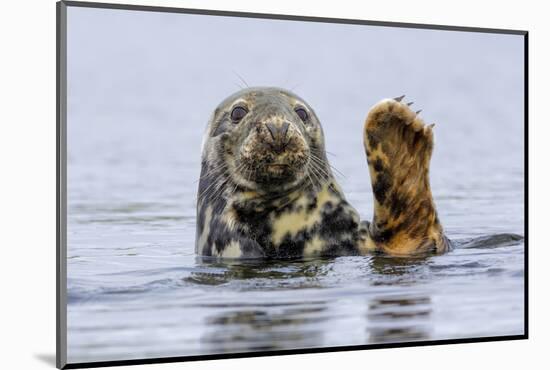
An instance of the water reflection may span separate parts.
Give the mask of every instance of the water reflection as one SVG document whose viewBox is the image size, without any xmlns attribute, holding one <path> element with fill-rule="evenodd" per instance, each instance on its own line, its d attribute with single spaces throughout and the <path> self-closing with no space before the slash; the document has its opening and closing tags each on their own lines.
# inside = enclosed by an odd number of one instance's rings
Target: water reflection
<svg viewBox="0 0 550 370">
<path fill-rule="evenodd" d="M 234 352 L 271 350 L 320 346 L 323 344 L 323 332 L 319 323 L 327 319 L 327 302 L 304 302 L 299 307 L 280 305 L 271 308 L 234 310 L 210 316 L 205 319 L 205 323 L 210 329 L 208 333 L 201 338 L 201 344 L 207 347 L 214 352 Z"/>
<path fill-rule="evenodd" d="M 300 288 L 326 288 L 323 298 L 314 300 L 301 295 L 287 295 L 288 300 L 269 302 L 262 298 L 252 301 L 242 301 L 216 305 L 216 313 L 205 317 L 204 322 L 209 331 L 201 339 L 201 345 L 214 352 L 228 352 L 268 350 L 287 348 L 301 348 L 326 345 L 330 332 L 337 331 L 352 333 L 361 332 L 364 339 L 356 344 L 395 342 L 430 339 L 431 333 L 432 300 L 429 294 L 416 288 L 406 292 L 394 289 L 396 285 L 403 286 L 415 284 L 423 269 L 428 269 L 431 257 L 417 258 L 396 258 L 381 256 L 354 258 L 351 262 L 344 259 L 318 259 L 294 261 L 232 261 L 199 260 L 197 267 L 185 280 L 190 283 L 209 285 L 233 284 L 245 293 L 260 289 L 274 291 L 281 289 L 294 290 Z M 344 277 L 339 270 L 343 263 L 362 265 L 366 268 L 347 269 L 349 289 L 346 296 L 342 296 L 339 290 L 331 289 L 334 274 Z M 348 317 L 364 311 L 364 319 L 351 324 Z M 344 323 L 348 329 L 339 326 Z"/>
<path fill-rule="evenodd" d="M 373 273 L 384 275 L 390 275 L 394 276 L 410 274 L 419 271 L 424 268 L 433 257 L 429 256 L 409 257 L 396 257 L 379 255 L 377 256 L 373 256 L 369 261 L 369 266 L 372 270 Z"/>
<path fill-rule="evenodd" d="M 432 304 L 430 295 L 425 292 L 419 291 L 417 288 L 408 292 L 396 294 L 397 290 L 389 294 L 387 293 L 376 295 L 367 301 L 368 308 L 366 316 L 366 330 L 369 343 L 375 343 L 399 342 L 429 339 L 431 334 L 431 322 Z M 407 258 L 384 256 L 375 256 L 368 261 L 371 272 L 377 277 L 371 284 L 377 287 L 416 286 L 433 257 L 428 256 Z"/>
<path fill-rule="evenodd" d="M 375 298 L 369 301 L 368 305 L 367 322 L 367 332 L 370 343 L 400 342 L 407 341 L 429 339 L 431 332 L 431 324 L 432 303 L 429 296 L 419 295 L 417 296 L 404 297 L 394 296 L 383 296 Z"/>
<path fill-rule="evenodd" d="M 190 275 L 184 278 L 185 282 L 204 285 L 219 285 L 239 280 L 274 281 L 280 283 L 271 285 L 287 289 L 292 286 L 283 283 L 286 281 L 295 281 L 294 287 L 322 287 L 318 279 L 328 274 L 331 270 L 331 261 L 327 259 L 293 260 L 289 261 L 260 261 L 251 260 L 247 261 L 229 260 L 220 261 L 202 257 L 198 257 L 196 268 Z"/>
</svg>

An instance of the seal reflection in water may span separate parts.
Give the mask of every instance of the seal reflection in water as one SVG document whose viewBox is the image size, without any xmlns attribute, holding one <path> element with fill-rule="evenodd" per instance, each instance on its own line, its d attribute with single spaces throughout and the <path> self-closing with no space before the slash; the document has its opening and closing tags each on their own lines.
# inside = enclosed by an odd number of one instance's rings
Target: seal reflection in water
<svg viewBox="0 0 550 370">
<path fill-rule="evenodd" d="M 215 110 L 209 122 L 202 146 L 202 166 L 198 192 L 196 250 L 197 255 L 227 258 L 292 258 L 318 256 L 362 255 L 374 252 L 395 255 L 407 255 L 445 252 L 450 245 L 438 220 L 429 184 L 428 171 L 433 145 L 432 126 L 428 126 L 399 98 L 382 100 L 369 111 L 364 128 L 364 141 L 375 200 L 373 222 L 361 222 L 357 211 L 349 204 L 334 177 L 326 156 L 322 127 L 312 108 L 302 99 L 291 92 L 278 88 L 246 88 L 227 98 Z"/>
</svg>

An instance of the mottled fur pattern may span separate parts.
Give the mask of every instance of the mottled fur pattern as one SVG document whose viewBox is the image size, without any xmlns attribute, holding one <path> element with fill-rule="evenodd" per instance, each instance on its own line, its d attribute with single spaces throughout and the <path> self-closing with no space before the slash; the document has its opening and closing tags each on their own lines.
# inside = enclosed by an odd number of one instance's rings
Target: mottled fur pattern
<svg viewBox="0 0 550 370">
<path fill-rule="evenodd" d="M 422 119 L 410 109 L 409 105 L 401 102 L 403 96 L 395 99 L 386 99 L 377 104 L 370 110 L 365 123 L 364 140 L 374 197 L 374 217 L 369 229 L 369 236 L 366 249 L 376 249 L 394 255 L 408 255 L 429 252 L 445 252 L 449 245 L 438 219 L 429 184 L 429 164 L 434 144 L 433 125 L 425 125 Z"/>
<path fill-rule="evenodd" d="M 197 255 L 227 258 L 295 258 L 317 256 L 361 255 L 374 252 L 402 255 L 445 251 L 448 244 L 436 215 L 428 180 L 429 161 L 433 145 L 431 127 L 427 126 L 405 105 L 396 100 L 383 100 L 370 111 L 365 126 L 365 144 L 375 198 L 374 220 L 371 224 L 360 221 L 358 213 L 347 201 L 333 175 L 325 153 L 323 132 L 318 118 L 306 102 L 291 92 L 276 88 L 247 88 L 229 97 L 218 106 L 210 120 L 203 143 L 201 176 L 198 189 L 196 251 Z M 247 114 L 236 117 L 234 113 L 237 108 Z"/>
</svg>

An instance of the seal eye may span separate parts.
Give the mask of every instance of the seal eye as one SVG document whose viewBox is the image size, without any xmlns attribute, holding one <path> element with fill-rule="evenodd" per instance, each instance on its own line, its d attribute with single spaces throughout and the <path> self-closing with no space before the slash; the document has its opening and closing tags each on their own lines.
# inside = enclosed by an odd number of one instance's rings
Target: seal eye
<svg viewBox="0 0 550 370">
<path fill-rule="evenodd" d="M 231 113 L 231 120 L 234 122 L 232 123 L 237 123 L 243 119 L 244 117 L 248 112 L 245 108 L 238 106 L 234 108 Z"/>
<path fill-rule="evenodd" d="M 303 122 L 306 122 L 308 119 L 308 113 L 304 110 L 306 109 L 300 108 L 296 108 L 298 109 L 295 109 L 296 114 L 298 115 Z"/>
</svg>

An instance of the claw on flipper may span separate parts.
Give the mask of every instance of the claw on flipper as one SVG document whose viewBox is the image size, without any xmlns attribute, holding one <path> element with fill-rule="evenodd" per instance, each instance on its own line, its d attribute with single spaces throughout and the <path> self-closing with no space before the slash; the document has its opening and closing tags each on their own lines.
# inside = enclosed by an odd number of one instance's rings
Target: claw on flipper
<svg viewBox="0 0 550 370">
<path fill-rule="evenodd" d="M 401 100 L 406 96 L 404 95 L 394 98 L 395 101 L 400 102 L 401 102 Z"/>
<path fill-rule="evenodd" d="M 430 124 L 425 126 L 424 125 L 423 131 L 425 135 L 429 135 L 432 131 L 432 130 L 435 125 L 436 124 Z"/>
<path fill-rule="evenodd" d="M 408 106 L 412 106 L 410 105 L 414 104 L 414 102 L 410 102 L 406 103 L 407 105 Z"/>
<path fill-rule="evenodd" d="M 423 110 L 418 110 L 414 113 L 417 115 L 421 113 L 422 111 Z"/>
</svg>

